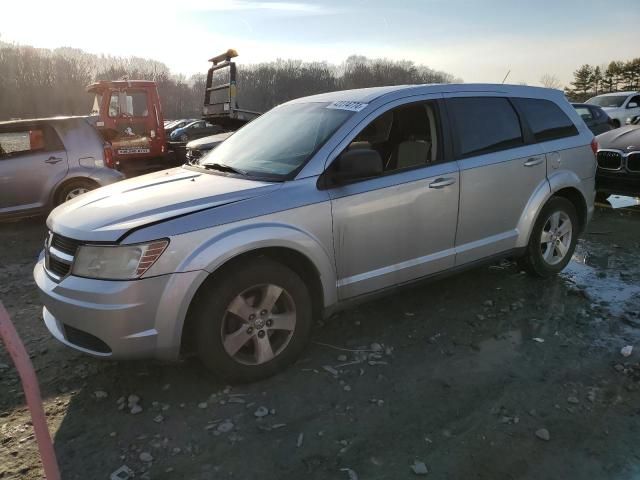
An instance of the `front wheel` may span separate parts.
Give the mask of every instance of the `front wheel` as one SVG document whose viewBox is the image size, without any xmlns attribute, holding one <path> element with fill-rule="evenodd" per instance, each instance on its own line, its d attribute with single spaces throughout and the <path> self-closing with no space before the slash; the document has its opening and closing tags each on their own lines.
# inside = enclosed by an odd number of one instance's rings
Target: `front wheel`
<svg viewBox="0 0 640 480">
<path fill-rule="evenodd" d="M 296 360 L 304 349 L 311 335 L 312 325 L 312 315 L 311 298 L 303 280 L 289 268 L 265 257 L 258 257 L 246 261 L 222 272 L 219 278 L 206 286 L 210 291 L 200 296 L 195 311 L 196 319 L 196 343 L 198 355 L 204 364 L 217 375 L 229 381 L 242 382 L 256 381 L 274 375 Z"/>
<path fill-rule="evenodd" d="M 187 142 L 189 139 L 188 135 L 186 134 L 181 134 L 179 138 L 181 142 Z"/>
<path fill-rule="evenodd" d="M 534 276 L 543 277 L 548 277 L 558 273 L 564 269 L 570 260 L 574 252 L 577 240 L 578 228 L 578 219 L 574 205 L 567 199 L 560 197 L 552 197 L 543 208 L 532 230 L 526 252 L 519 260 L 520 267 Z"/>
</svg>

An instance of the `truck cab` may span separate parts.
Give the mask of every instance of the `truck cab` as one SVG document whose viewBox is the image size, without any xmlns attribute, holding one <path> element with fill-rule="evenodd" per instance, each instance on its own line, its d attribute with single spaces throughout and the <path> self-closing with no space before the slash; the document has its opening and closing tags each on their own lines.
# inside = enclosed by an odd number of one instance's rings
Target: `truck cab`
<svg viewBox="0 0 640 480">
<path fill-rule="evenodd" d="M 153 161 L 163 157 L 166 152 L 166 142 L 161 104 L 155 82 L 139 80 L 118 80 L 116 81 L 100 81 L 88 86 L 86 91 L 95 94 L 94 104 L 92 114 L 98 116 L 94 118 L 95 125 L 102 134 L 104 139 L 112 143 L 114 159 L 120 169 L 125 169 Z"/>
</svg>

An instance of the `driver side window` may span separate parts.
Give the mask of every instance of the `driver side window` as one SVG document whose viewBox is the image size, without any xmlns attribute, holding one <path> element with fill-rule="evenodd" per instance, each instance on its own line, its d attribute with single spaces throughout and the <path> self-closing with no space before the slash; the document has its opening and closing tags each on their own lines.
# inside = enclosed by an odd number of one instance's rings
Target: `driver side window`
<svg viewBox="0 0 640 480">
<path fill-rule="evenodd" d="M 440 126 L 436 102 L 421 102 L 397 107 L 380 115 L 365 127 L 354 139 L 345 150 L 366 149 L 376 150 L 382 159 L 382 174 L 434 164 L 441 159 L 440 136 Z"/>
</svg>

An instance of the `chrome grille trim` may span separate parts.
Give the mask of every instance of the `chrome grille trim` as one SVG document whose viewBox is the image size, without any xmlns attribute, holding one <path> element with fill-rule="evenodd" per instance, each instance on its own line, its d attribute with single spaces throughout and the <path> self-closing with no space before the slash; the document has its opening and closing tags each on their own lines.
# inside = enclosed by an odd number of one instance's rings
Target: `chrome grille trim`
<svg viewBox="0 0 640 480">
<path fill-rule="evenodd" d="M 59 260 L 65 263 L 69 264 L 73 263 L 74 257 L 63 252 L 59 250 L 55 247 L 50 245 L 49 250 L 49 254 Z"/>
<path fill-rule="evenodd" d="M 631 152 L 627 154 L 626 163 L 628 171 L 636 173 L 640 173 L 640 151 L 638 152 Z"/>
<path fill-rule="evenodd" d="M 597 152 L 597 158 L 598 168 L 603 170 L 614 171 L 619 171 L 622 167 L 623 152 L 616 150 L 606 149 L 602 149 Z"/>
<path fill-rule="evenodd" d="M 44 251 L 45 255 L 45 271 L 54 281 L 59 282 L 69 275 L 73 264 L 76 252 L 81 243 L 80 241 L 64 237 L 53 232 L 49 231 L 46 238 Z"/>
</svg>

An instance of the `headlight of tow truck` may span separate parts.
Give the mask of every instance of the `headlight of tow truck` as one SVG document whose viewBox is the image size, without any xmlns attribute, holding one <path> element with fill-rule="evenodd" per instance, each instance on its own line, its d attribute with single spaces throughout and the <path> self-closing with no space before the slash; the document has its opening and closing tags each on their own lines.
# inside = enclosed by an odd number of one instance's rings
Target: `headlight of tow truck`
<svg viewBox="0 0 640 480">
<path fill-rule="evenodd" d="M 168 246 L 169 240 L 163 239 L 143 244 L 117 246 L 95 245 L 83 245 L 78 248 L 73 265 L 72 274 L 77 276 L 97 279 L 118 280 L 127 280 L 139 278 L 151 267 Z"/>
</svg>

